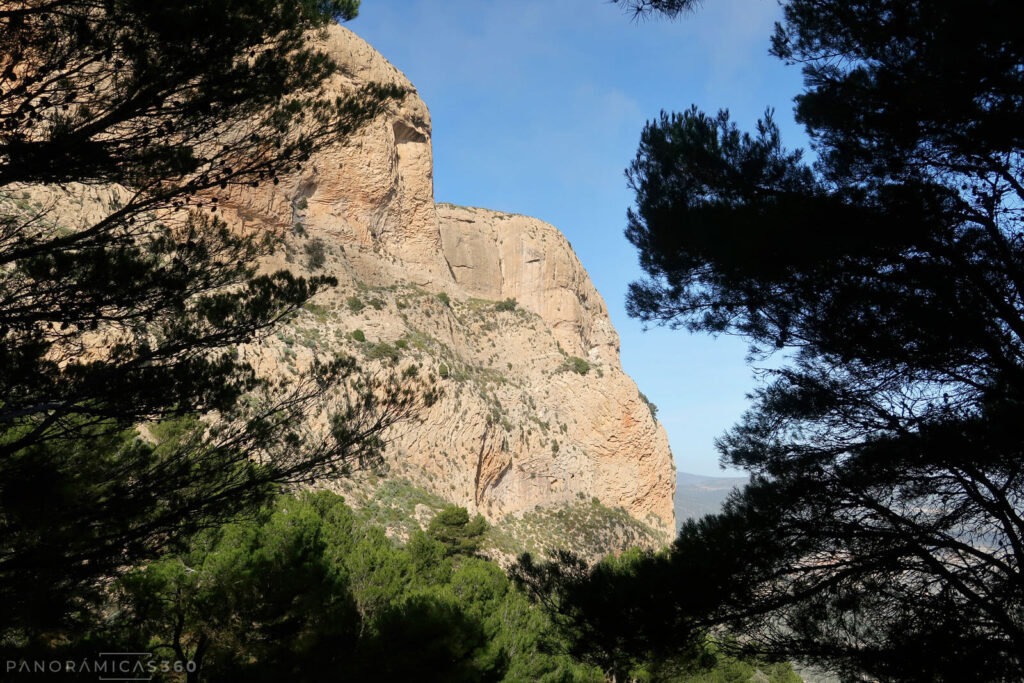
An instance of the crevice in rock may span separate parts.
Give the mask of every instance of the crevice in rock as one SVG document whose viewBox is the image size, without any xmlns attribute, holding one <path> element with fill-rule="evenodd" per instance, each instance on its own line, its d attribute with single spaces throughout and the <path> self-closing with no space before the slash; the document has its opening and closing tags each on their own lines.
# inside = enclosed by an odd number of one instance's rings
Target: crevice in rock
<svg viewBox="0 0 1024 683">
<path fill-rule="evenodd" d="M 477 459 L 477 463 L 476 468 L 474 484 L 474 503 L 478 508 L 482 491 L 480 485 L 484 456 L 488 438 L 491 426 L 488 422 L 485 426 L 483 434 L 481 438 L 481 444 Z"/>
</svg>

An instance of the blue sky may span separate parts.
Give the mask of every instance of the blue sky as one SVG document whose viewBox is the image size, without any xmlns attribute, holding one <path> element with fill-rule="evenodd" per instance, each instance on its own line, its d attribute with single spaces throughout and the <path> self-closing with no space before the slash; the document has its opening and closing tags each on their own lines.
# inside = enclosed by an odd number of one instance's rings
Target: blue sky
<svg viewBox="0 0 1024 683">
<path fill-rule="evenodd" d="M 646 331 L 623 310 L 627 283 L 641 276 L 634 248 L 624 239 L 625 214 L 633 199 L 622 173 L 635 154 L 643 124 L 663 110 L 682 110 L 694 104 L 710 113 L 726 107 L 742 128 L 750 130 L 768 106 L 774 108 L 787 146 L 805 146 L 806 137 L 792 119 L 792 99 L 801 87 L 800 71 L 768 56 L 770 30 L 780 11 L 773 0 L 707 0 L 704 7 L 683 19 L 632 21 L 620 7 L 603 0 L 364 0 L 360 16 L 348 24 L 409 77 L 432 112 L 436 200 L 526 214 L 554 224 L 566 235 L 608 305 L 612 320 L 621 337 L 622 365 L 659 409 L 679 470 L 700 474 L 721 474 L 712 441 L 741 416 L 754 383 L 742 340 L 654 328 Z"/>
</svg>

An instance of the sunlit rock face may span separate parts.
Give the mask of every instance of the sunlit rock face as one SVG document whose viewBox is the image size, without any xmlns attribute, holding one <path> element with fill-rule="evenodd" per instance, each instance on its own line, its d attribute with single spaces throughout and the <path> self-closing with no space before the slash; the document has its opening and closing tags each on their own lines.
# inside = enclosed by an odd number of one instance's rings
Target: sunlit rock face
<svg viewBox="0 0 1024 683">
<path fill-rule="evenodd" d="M 317 296 L 313 310 L 300 316 L 288 331 L 245 351 L 267 372 L 279 373 L 308 362 L 316 355 L 340 351 L 362 357 L 364 366 L 416 364 L 437 378 L 445 397 L 415 420 L 394 430 L 388 456 L 392 472 L 496 522 L 510 515 L 597 498 L 608 507 L 620 507 L 667 536 L 674 530 L 674 470 L 666 434 L 619 363 L 619 340 L 603 302 L 566 239 L 556 228 L 529 217 L 434 203 L 430 112 L 405 76 L 353 32 L 338 26 L 330 28 L 326 48 L 345 68 L 329 87 L 341 92 L 371 81 L 399 84 L 409 94 L 344 144 L 321 149 L 300 170 L 277 185 L 237 191 L 222 199 L 223 215 L 234 224 L 288 234 L 288 250 L 273 257 L 266 266 L 329 273 L 339 278 L 339 287 Z M 323 247 L 322 266 L 308 254 Z"/>
</svg>

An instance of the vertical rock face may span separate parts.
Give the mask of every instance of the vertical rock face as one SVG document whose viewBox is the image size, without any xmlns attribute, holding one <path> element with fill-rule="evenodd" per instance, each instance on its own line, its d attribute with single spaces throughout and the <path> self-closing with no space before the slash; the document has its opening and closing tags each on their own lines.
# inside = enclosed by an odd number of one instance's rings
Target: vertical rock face
<svg viewBox="0 0 1024 683">
<path fill-rule="evenodd" d="M 343 144 L 322 149 L 298 172 L 276 188 L 267 186 L 255 191 L 247 189 L 234 191 L 226 208 L 240 221 L 270 224 L 277 229 L 290 229 L 297 220 L 316 235 L 370 249 L 383 256 L 401 260 L 404 272 L 419 284 L 444 284 L 452 279 L 443 258 L 434 201 L 430 114 L 408 79 L 364 41 L 338 25 L 330 27 L 324 47 L 344 69 L 326 86 L 340 93 L 371 83 L 397 85 L 409 94 Z"/>
<path fill-rule="evenodd" d="M 619 338 L 610 322 L 605 305 L 565 237 L 553 227 L 533 218 L 478 209 L 442 204 L 437 207 L 444 254 L 458 287 L 471 296 L 493 300 L 516 299 L 519 304 L 537 313 L 548 326 L 564 350 L 573 355 L 618 365 Z"/>
<path fill-rule="evenodd" d="M 277 187 L 237 192 L 222 203 L 230 220 L 289 233 L 288 267 L 300 272 L 313 264 L 302 257 L 314 240 L 325 249 L 323 269 L 339 278 L 339 287 L 317 297 L 315 313 L 301 315 L 290 333 L 271 340 L 258 350 L 262 358 L 300 364 L 321 353 L 341 351 L 363 357 L 365 365 L 414 363 L 437 377 L 445 396 L 416 422 L 397 428 L 389 455 L 393 471 L 458 504 L 480 512 L 494 523 L 510 515 L 597 499 L 608 507 L 619 507 L 667 536 L 674 530 L 674 471 L 666 434 L 619 363 L 619 342 L 603 301 L 564 236 L 553 227 L 529 217 L 434 203 L 429 111 L 406 78 L 372 48 L 345 28 L 331 27 L 326 47 L 346 69 L 331 86 L 341 91 L 372 81 L 396 83 L 409 90 L 407 97 L 344 144 L 321 150 L 300 171 Z"/>
</svg>

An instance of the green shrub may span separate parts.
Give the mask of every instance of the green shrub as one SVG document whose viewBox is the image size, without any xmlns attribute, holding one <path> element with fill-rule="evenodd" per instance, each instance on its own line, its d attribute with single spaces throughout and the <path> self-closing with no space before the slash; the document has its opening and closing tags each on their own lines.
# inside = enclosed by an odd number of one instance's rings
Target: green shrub
<svg viewBox="0 0 1024 683">
<path fill-rule="evenodd" d="M 640 399 L 646 404 L 651 413 L 653 419 L 657 419 L 657 415 L 658 409 L 656 405 L 648 399 L 644 393 L 640 392 L 639 395 Z"/>
<path fill-rule="evenodd" d="M 396 362 L 400 356 L 398 349 L 386 342 L 380 341 L 370 347 L 366 352 L 368 357 L 372 359 L 384 359 Z"/>
<path fill-rule="evenodd" d="M 440 378 L 445 379 L 449 377 L 450 373 L 450 368 L 444 363 L 440 363 L 438 370 L 438 374 Z"/>
<path fill-rule="evenodd" d="M 436 295 L 436 298 L 440 301 L 446 306 L 450 307 L 451 303 L 450 298 L 447 293 L 441 292 Z"/>
<path fill-rule="evenodd" d="M 590 364 L 583 358 L 573 356 L 567 359 L 566 364 L 566 368 L 581 375 L 585 375 L 590 369 Z"/>
<path fill-rule="evenodd" d="M 306 259 L 306 265 L 311 270 L 318 270 L 324 266 L 326 258 L 326 249 L 323 241 L 319 238 L 315 238 L 306 243 L 305 247 Z"/>
<path fill-rule="evenodd" d="M 496 311 L 503 312 L 508 312 L 513 311 L 517 308 L 517 303 L 516 299 L 512 298 L 508 298 L 503 301 L 496 303 L 494 307 Z"/>
<path fill-rule="evenodd" d="M 479 549 L 484 535 L 488 528 L 488 524 L 480 514 L 471 519 L 466 508 L 453 505 L 446 505 L 431 521 L 428 528 L 429 535 L 444 545 L 446 555 L 474 555 Z"/>
<path fill-rule="evenodd" d="M 352 339 L 356 341 L 361 343 L 367 341 L 364 332 L 360 329 L 355 329 L 351 334 Z"/>
<path fill-rule="evenodd" d="M 295 202 L 295 208 L 299 210 L 304 210 L 308 208 L 308 202 L 306 198 L 302 197 Z"/>
<path fill-rule="evenodd" d="M 330 315 L 330 311 L 324 306 L 310 302 L 303 305 L 303 308 L 315 316 L 321 322 L 325 321 Z"/>
<path fill-rule="evenodd" d="M 370 306 L 376 310 L 381 310 L 386 307 L 386 303 L 382 298 L 375 297 L 368 302 Z"/>
<path fill-rule="evenodd" d="M 365 305 L 359 297 L 351 296 L 346 299 L 347 306 L 351 312 L 357 314 L 361 312 L 365 307 Z"/>
<path fill-rule="evenodd" d="M 408 341 L 404 339 L 400 339 L 395 342 L 395 347 L 402 350 L 406 350 L 408 347 Z"/>
<path fill-rule="evenodd" d="M 557 455 L 560 449 L 559 444 L 557 440 L 553 440 L 552 443 L 552 453 L 553 455 Z"/>
</svg>

